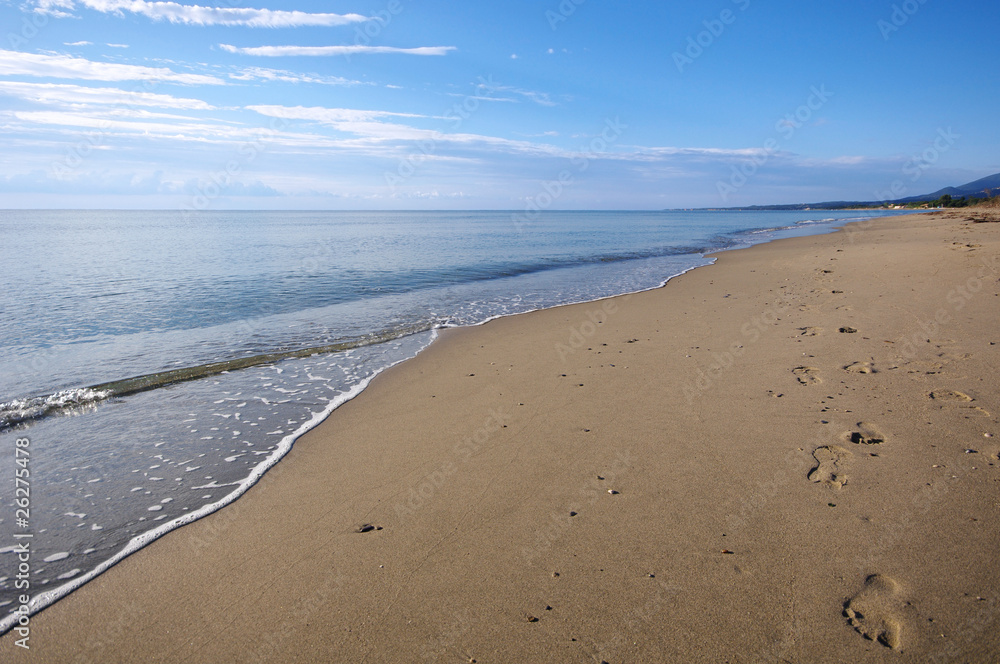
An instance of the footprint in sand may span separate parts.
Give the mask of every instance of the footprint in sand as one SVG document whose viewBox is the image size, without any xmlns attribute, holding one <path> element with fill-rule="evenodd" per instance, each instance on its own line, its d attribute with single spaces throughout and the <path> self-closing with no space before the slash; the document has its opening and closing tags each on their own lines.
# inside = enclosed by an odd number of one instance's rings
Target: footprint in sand
<svg viewBox="0 0 1000 664">
<path fill-rule="evenodd" d="M 903 625 L 900 615 L 903 602 L 899 599 L 900 589 L 898 582 L 884 575 L 877 574 L 868 577 L 862 590 L 845 603 L 843 613 L 848 619 L 849 624 L 859 633 L 868 638 L 894 650 L 900 650 Z"/>
<path fill-rule="evenodd" d="M 818 464 L 808 475 L 808 479 L 814 483 L 822 483 L 837 489 L 842 488 L 847 482 L 847 476 L 843 474 L 842 468 L 846 466 L 847 460 L 853 455 L 849 450 L 837 445 L 819 447 L 812 454 Z"/>
<path fill-rule="evenodd" d="M 804 328 L 799 328 L 800 336 L 819 336 L 822 332 L 824 328 L 818 327 L 802 327 Z"/>
<path fill-rule="evenodd" d="M 886 441 L 886 437 L 875 425 L 868 422 L 860 422 L 855 430 L 844 433 L 845 440 L 854 444 L 873 445 L 881 444 Z"/>
<path fill-rule="evenodd" d="M 819 369 L 812 367 L 798 367 L 792 370 L 792 372 L 796 377 L 799 383 L 803 385 L 812 385 L 819 384 L 823 382 L 819 375 Z"/>
<path fill-rule="evenodd" d="M 958 391 L 950 390 L 940 390 L 929 393 L 930 398 L 934 400 L 956 402 L 969 402 L 973 401 L 973 398 L 966 394 Z"/>
<path fill-rule="evenodd" d="M 906 370 L 907 374 L 936 375 L 942 373 L 947 363 L 940 362 L 918 361 L 914 361 L 905 363 L 901 365 Z"/>
<path fill-rule="evenodd" d="M 843 367 L 843 369 L 849 373 L 862 374 L 872 374 L 876 373 L 872 362 L 864 362 L 858 361 Z"/>
</svg>

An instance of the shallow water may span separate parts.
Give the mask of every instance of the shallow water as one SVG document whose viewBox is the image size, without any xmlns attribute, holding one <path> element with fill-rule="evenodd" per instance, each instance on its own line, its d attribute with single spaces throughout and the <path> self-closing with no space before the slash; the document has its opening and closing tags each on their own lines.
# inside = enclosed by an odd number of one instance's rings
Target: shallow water
<svg viewBox="0 0 1000 664">
<path fill-rule="evenodd" d="M 31 608 L 43 606 L 162 533 L 232 502 L 288 450 L 295 438 L 361 390 L 379 372 L 420 352 L 442 327 L 479 324 L 495 317 L 656 287 L 675 275 L 709 262 L 704 253 L 788 236 L 829 231 L 837 220 L 859 219 L 858 212 L 552 212 L 529 224 L 515 224 L 508 212 L 380 213 L 227 212 L 186 215 L 177 212 L 63 211 L 0 212 L 0 245 L 6 249 L 0 273 L 0 474 L 8 488 L 0 516 L 0 612 L 15 609 L 16 534 L 31 534 Z M 30 440 L 30 518 L 26 528 L 15 517 L 16 443 Z"/>
</svg>

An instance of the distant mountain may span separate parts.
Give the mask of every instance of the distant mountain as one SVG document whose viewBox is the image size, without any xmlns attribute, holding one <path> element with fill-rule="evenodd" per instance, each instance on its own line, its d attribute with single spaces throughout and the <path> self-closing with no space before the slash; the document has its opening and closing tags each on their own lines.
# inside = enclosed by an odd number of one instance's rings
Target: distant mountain
<svg viewBox="0 0 1000 664">
<path fill-rule="evenodd" d="M 947 187 L 935 193 L 901 199 L 895 203 L 921 202 L 937 200 L 944 195 L 950 195 L 954 198 L 963 197 L 986 197 L 987 190 L 991 190 L 992 195 L 1000 194 L 1000 174 L 996 174 L 956 187 Z"/>
<path fill-rule="evenodd" d="M 945 195 L 949 195 L 953 198 L 961 198 L 966 197 L 981 198 L 1000 195 L 1000 172 L 957 187 L 947 187 L 933 193 L 890 201 L 836 201 L 807 204 L 795 204 L 760 206 L 752 206 L 735 209 L 754 210 L 790 210 L 843 209 L 865 207 L 881 207 L 885 205 L 903 205 L 907 204 L 934 201 Z"/>
</svg>

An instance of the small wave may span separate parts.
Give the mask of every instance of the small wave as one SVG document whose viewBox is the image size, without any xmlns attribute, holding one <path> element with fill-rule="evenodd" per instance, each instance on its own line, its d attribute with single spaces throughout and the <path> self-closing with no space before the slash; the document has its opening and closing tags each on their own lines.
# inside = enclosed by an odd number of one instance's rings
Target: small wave
<svg viewBox="0 0 1000 664">
<path fill-rule="evenodd" d="M 66 390 L 45 396 L 20 398 L 0 404 L 0 432 L 21 423 L 60 413 L 66 414 L 83 409 L 95 408 L 99 402 L 115 397 L 120 397 L 160 388 L 168 385 L 196 380 L 229 372 L 277 362 L 287 359 L 334 353 L 384 343 L 434 329 L 440 324 L 427 322 L 399 327 L 332 344 L 261 354 L 218 362 L 176 369 L 108 382 L 84 388 Z"/>
<path fill-rule="evenodd" d="M 65 390 L 47 396 L 19 398 L 5 403 L 0 403 L 0 430 L 8 428 L 20 422 L 44 417 L 54 412 L 63 412 L 86 409 L 94 406 L 98 403 L 112 396 L 112 391 L 93 388 L 82 388 Z"/>
</svg>

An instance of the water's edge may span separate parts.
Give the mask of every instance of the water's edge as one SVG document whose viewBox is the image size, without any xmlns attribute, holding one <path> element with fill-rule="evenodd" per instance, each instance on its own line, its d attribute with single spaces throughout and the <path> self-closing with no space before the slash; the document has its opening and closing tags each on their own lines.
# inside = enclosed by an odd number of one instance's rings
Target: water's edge
<svg viewBox="0 0 1000 664">
<path fill-rule="evenodd" d="M 285 435 L 275 449 L 242 480 L 236 485 L 236 489 L 221 499 L 172 520 L 133 538 L 117 553 L 92 569 L 60 586 L 33 596 L 27 605 L 28 613 L 12 613 L 0 618 L 0 636 L 11 630 L 24 615 L 33 616 L 92 580 L 137 551 L 170 532 L 218 511 L 239 499 L 288 453 L 300 437 L 323 423 L 337 408 L 360 395 L 380 373 L 413 359 L 408 357 L 382 367 L 330 403 L 292 433 Z M 241 366 L 223 362 L 193 368 L 203 370 L 191 375 L 170 371 L 101 384 L 87 389 L 94 392 L 97 400 L 136 393 L 180 381 L 195 380 L 224 372 L 298 357 L 339 352 L 364 345 L 383 343 L 400 337 L 380 338 L 376 336 L 366 343 L 349 342 L 240 359 L 232 362 L 250 362 Z M 514 313 L 496 315 L 470 325 L 443 325 L 432 328 L 430 340 L 413 357 L 427 349 L 440 337 L 439 330 L 448 328 L 479 327 L 497 319 L 545 310 L 596 302 L 665 288 L 671 280 L 701 267 L 708 267 L 717 263 L 717 255 L 729 251 L 766 245 L 785 238 L 778 237 L 747 247 L 724 247 L 703 255 L 710 262 L 685 269 L 666 278 L 659 284 L 648 288 Z M 809 236 L 841 232 L 849 225 L 864 223 L 879 217 L 862 217 L 849 220 L 831 220 L 831 225 Z M 0 422 L 0 430 L 14 425 Z M 428 330 L 412 330 L 406 336 Z M 26 416 L 19 421 L 34 419 Z M 782 229 L 770 229 L 777 233 Z"/>
</svg>

